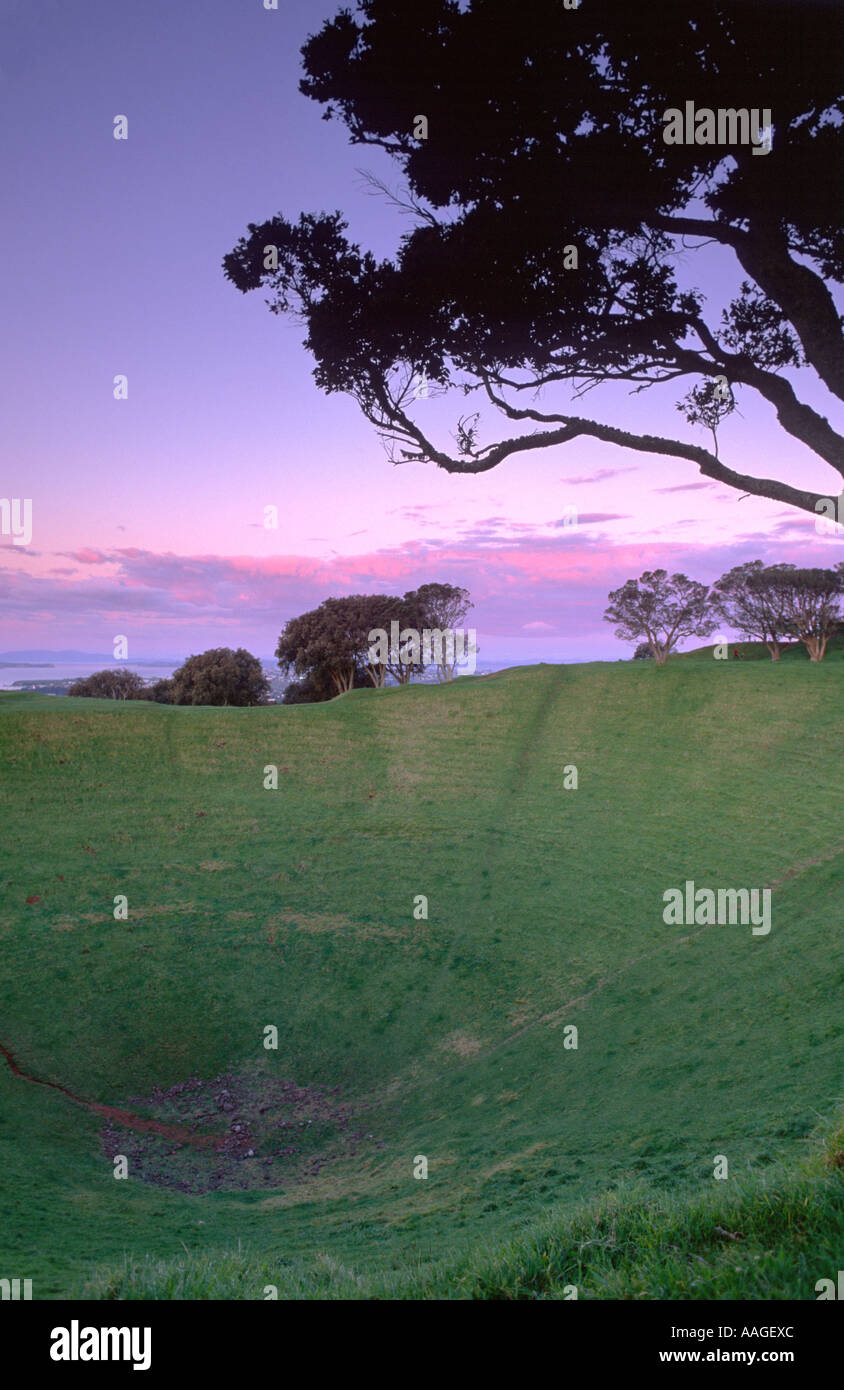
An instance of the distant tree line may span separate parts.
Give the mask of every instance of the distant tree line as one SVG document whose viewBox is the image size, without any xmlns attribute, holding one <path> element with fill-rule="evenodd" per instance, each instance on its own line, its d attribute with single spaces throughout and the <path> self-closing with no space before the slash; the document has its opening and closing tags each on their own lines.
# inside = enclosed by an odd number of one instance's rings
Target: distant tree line
<svg viewBox="0 0 844 1390">
<path fill-rule="evenodd" d="M 647 572 L 610 592 L 604 619 L 615 624 L 616 637 L 637 643 L 633 659 L 652 659 L 660 666 L 686 637 L 708 638 L 722 621 L 745 639 L 764 643 L 775 662 L 785 642 L 803 642 L 811 662 L 822 662 L 831 636 L 844 633 L 840 604 L 844 588 L 844 561 L 831 568 L 799 568 L 788 562 L 766 566 L 759 559 L 732 568 L 711 586 L 662 569 Z M 444 640 L 426 645 L 418 640 L 426 632 L 441 640 L 456 631 L 472 606 L 467 589 L 443 583 L 428 583 L 399 597 L 383 594 L 331 598 L 285 624 L 275 652 L 281 672 L 295 675 L 284 691 L 285 704 L 322 702 L 355 688 L 383 687 L 390 678 L 403 685 L 432 665 L 440 682 L 454 678 L 456 647 Z M 170 677 L 147 686 L 139 675 L 126 669 L 103 670 L 73 683 L 69 696 L 151 701 L 179 705 L 251 706 L 269 703 L 270 686 L 259 660 L 244 649 L 216 648 L 188 658 Z M 375 642 L 376 632 L 387 636 Z"/>
<path fill-rule="evenodd" d="M 317 608 L 287 622 L 280 636 L 275 656 L 283 675 L 294 674 L 283 695 L 284 704 L 322 702 L 354 688 L 385 686 L 389 677 L 404 685 L 432 664 L 440 681 L 453 679 L 457 661 L 455 643 L 436 639 L 429 647 L 405 638 L 428 633 L 444 640 L 457 629 L 472 606 L 467 589 L 433 581 L 399 597 L 383 594 L 328 598 Z M 127 669 L 102 670 L 75 682 L 68 691 L 69 696 L 151 701 L 179 705 L 254 706 L 268 703 L 271 688 L 259 660 L 244 649 L 216 648 L 191 657 L 168 678 L 147 686 L 139 675 Z M 374 645 L 374 633 L 385 633 L 385 639 Z"/>
<path fill-rule="evenodd" d="M 616 624 L 616 637 L 638 642 L 633 659 L 652 658 L 661 666 L 684 637 L 710 637 L 720 620 L 748 640 L 763 642 L 774 660 L 779 660 L 783 643 L 796 640 L 804 644 L 811 662 L 822 661 L 831 637 L 844 629 L 839 603 L 844 592 L 844 561 L 833 568 L 801 568 L 785 563 L 766 566 L 757 559 L 731 569 L 710 587 L 680 574 L 668 575 L 664 569 L 647 572 L 610 592 L 604 619 Z"/>
<path fill-rule="evenodd" d="M 161 703 L 188 705 L 252 706 L 268 703 L 269 685 L 259 660 L 244 649 L 217 648 L 190 657 L 176 670 L 171 678 L 160 680 L 148 687 L 137 673 L 124 669 L 104 670 L 76 682 L 69 688 L 68 695 L 128 700 L 150 700 Z"/>
</svg>

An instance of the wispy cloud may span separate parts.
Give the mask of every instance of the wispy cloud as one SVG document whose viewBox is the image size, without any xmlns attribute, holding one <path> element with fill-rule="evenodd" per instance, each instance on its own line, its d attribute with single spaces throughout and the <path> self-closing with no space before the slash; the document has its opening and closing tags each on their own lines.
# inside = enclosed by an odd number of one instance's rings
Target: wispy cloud
<svg viewBox="0 0 844 1390">
<path fill-rule="evenodd" d="M 575 486 L 598 482 L 633 471 L 638 471 L 636 465 L 627 467 L 615 468 L 600 468 L 591 474 L 574 477 L 568 477 L 560 479 L 561 483 Z"/>
<path fill-rule="evenodd" d="M 710 481 L 699 481 L 690 483 L 652 489 L 653 493 L 664 494 L 692 491 L 710 488 L 717 485 Z"/>
<path fill-rule="evenodd" d="M 142 649 L 180 653 L 216 645 L 244 645 L 263 655 L 272 650 L 283 623 L 332 596 L 364 592 L 401 593 L 436 579 L 466 586 L 476 604 L 471 618 L 479 633 L 505 638 L 532 635 L 555 642 L 562 652 L 567 642 L 611 653 L 616 650 L 602 617 L 608 591 L 649 569 L 661 567 L 710 582 L 734 565 L 756 558 L 829 566 L 839 555 L 815 533 L 808 517 L 809 532 L 791 533 L 791 518 L 781 518 L 780 529 L 714 545 L 702 541 L 607 534 L 581 526 L 565 530 L 526 526 L 518 535 L 504 517 L 488 518 L 477 537 L 418 539 L 349 556 L 315 557 L 292 554 L 259 557 L 161 552 L 136 547 L 56 553 L 43 560 L 0 551 L 0 597 L 8 646 L 25 633 L 30 640 L 50 639 L 57 630 L 80 647 L 124 631 Z"/>
<path fill-rule="evenodd" d="M 63 558 L 67 558 L 75 560 L 78 564 L 89 565 L 102 565 L 108 563 L 105 553 L 101 551 L 88 548 L 82 548 L 73 552 L 61 552 Z"/>
<path fill-rule="evenodd" d="M 596 512 L 578 512 L 576 520 L 578 526 L 594 524 L 618 520 L 630 520 L 629 514 L 606 513 Z M 557 528 L 565 527 L 574 530 L 571 518 L 564 518 L 551 523 Z"/>
</svg>

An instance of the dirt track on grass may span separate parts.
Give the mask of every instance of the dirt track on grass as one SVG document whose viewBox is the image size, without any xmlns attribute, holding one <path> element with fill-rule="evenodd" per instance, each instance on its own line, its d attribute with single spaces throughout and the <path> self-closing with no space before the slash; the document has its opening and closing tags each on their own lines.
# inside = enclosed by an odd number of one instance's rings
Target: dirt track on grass
<svg viewBox="0 0 844 1390">
<path fill-rule="evenodd" d="M 0 1043 L 0 1052 L 6 1060 L 13 1074 L 26 1082 L 56 1090 L 68 1100 L 121 1126 L 142 1133 L 153 1133 L 180 1143 L 185 1143 L 197 1148 L 220 1149 L 225 1141 L 223 1136 L 197 1134 L 186 1126 L 173 1124 L 142 1116 L 126 1109 L 84 1099 L 59 1083 L 38 1078 L 23 1071 L 9 1049 Z"/>
<path fill-rule="evenodd" d="M 258 1072 L 226 1072 L 206 1081 L 195 1074 L 166 1088 L 157 1085 L 149 1096 L 129 1096 L 130 1101 L 167 1119 L 81 1098 L 60 1083 L 32 1076 L 21 1068 L 12 1052 L 1 1043 L 0 1050 L 15 1078 L 56 1091 L 66 1099 L 105 1120 L 100 1137 L 101 1150 L 110 1161 L 119 1155 L 127 1161 L 129 1174 L 149 1184 L 195 1194 L 216 1190 L 238 1191 L 296 1186 L 318 1176 L 324 1167 L 356 1156 L 374 1156 L 387 1142 L 364 1130 L 362 1113 L 371 1107 L 367 1102 L 350 1103 L 342 1099 L 340 1086 L 329 1088 L 302 1086 Z"/>
</svg>

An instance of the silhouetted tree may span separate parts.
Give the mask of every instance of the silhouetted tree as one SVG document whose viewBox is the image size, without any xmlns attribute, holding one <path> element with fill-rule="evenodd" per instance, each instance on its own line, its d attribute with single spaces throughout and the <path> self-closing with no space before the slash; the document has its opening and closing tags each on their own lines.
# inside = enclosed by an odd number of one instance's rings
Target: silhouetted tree
<svg viewBox="0 0 844 1390">
<path fill-rule="evenodd" d="M 515 454 L 588 438 L 695 464 L 702 476 L 812 512 L 842 489 L 844 442 L 789 369 L 807 366 L 828 390 L 844 400 L 844 358 L 838 309 L 826 281 L 844 280 L 844 250 L 839 201 L 844 104 L 839 93 L 843 6 L 820 1 L 676 0 L 661 5 L 622 0 L 587 0 L 574 10 L 555 0 L 505 0 L 362 0 L 353 11 L 345 7 L 305 44 L 302 91 L 346 124 L 352 143 L 377 146 L 396 161 L 407 191 L 370 181 L 415 219 L 392 259 L 379 260 L 348 240 L 342 214 L 278 215 L 254 224 L 223 261 L 225 274 L 240 291 L 269 288 L 271 310 L 303 320 L 319 387 L 349 393 L 386 441 L 392 458 L 425 461 L 453 473 L 483 473 Z M 785 480 L 745 475 L 718 457 L 718 434 L 742 390 L 756 393 L 771 409 L 781 427 L 840 475 L 820 493 Z M 591 388 L 621 382 L 641 390 L 688 386 L 681 408 L 687 421 L 712 432 L 715 447 L 630 429 L 614 418 L 612 390 L 598 421 L 572 408 Z M 773 111 L 768 154 L 746 144 L 667 143 L 667 112 L 683 111 L 690 96 L 713 111 L 740 112 Z M 504 437 L 489 442 L 479 408 L 462 414 L 453 428 L 454 448 L 435 442 L 415 385 L 423 374 L 434 392 L 470 393 L 509 425 Z M 721 316 L 680 272 L 697 249 L 715 244 L 733 269 Z M 558 393 L 560 403 L 542 406 L 538 391 Z"/>
<path fill-rule="evenodd" d="M 646 638 L 657 664 L 662 665 L 680 640 L 689 636 L 707 637 L 714 631 L 715 622 L 708 611 L 708 586 L 677 573 L 669 577 L 664 569 L 643 573 L 639 580 L 632 579 L 609 594 L 609 605 L 604 614 L 605 620 L 616 623 L 616 636 L 629 641 Z"/>
</svg>

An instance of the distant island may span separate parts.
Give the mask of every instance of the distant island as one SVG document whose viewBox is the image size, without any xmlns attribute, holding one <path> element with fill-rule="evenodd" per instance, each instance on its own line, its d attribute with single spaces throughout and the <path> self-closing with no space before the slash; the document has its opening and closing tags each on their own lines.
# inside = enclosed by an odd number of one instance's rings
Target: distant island
<svg viewBox="0 0 844 1390">
<path fill-rule="evenodd" d="M 23 691 L 34 693 L 60 695 L 67 695 L 70 688 L 76 678 L 56 678 L 51 680 L 47 679 L 17 680 L 12 683 L 11 690 L 19 692 Z"/>
</svg>

